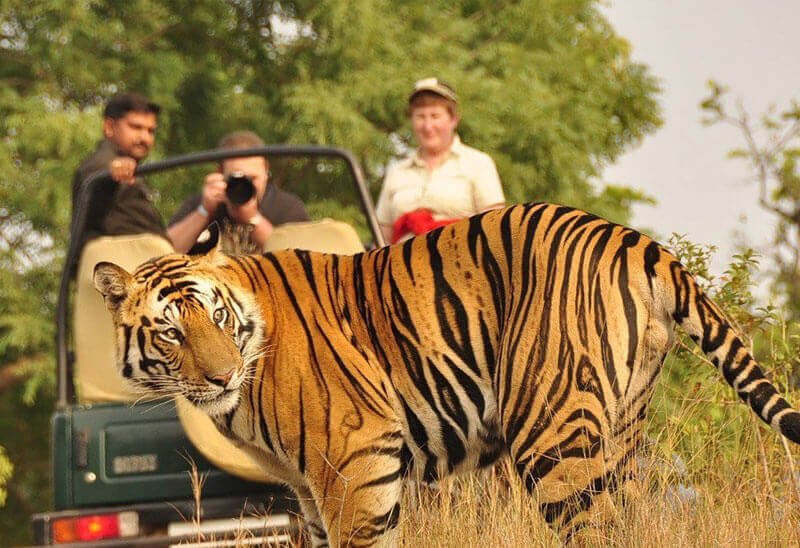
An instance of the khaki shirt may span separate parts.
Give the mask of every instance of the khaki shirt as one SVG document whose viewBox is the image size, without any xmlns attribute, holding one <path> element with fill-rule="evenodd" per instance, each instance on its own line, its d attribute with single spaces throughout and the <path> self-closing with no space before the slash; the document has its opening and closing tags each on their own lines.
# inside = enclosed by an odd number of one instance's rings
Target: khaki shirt
<svg viewBox="0 0 800 548">
<path fill-rule="evenodd" d="M 422 208 L 429 209 L 437 220 L 467 217 L 492 207 L 504 205 L 505 198 L 494 161 L 486 154 L 463 144 L 456 135 L 445 162 L 430 172 L 418 152 L 392 165 L 387 171 L 376 208 L 376 215 L 379 223 L 390 227 L 400 215 Z"/>
</svg>

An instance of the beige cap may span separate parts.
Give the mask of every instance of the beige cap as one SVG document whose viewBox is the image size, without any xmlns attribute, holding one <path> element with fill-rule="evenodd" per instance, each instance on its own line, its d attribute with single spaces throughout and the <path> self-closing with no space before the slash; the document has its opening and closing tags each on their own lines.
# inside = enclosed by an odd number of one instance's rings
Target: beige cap
<svg viewBox="0 0 800 548">
<path fill-rule="evenodd" d="M 458 103 L 457 95 L 456 94 L 452 87 L 435 77 L 431 77 L 416 81 L 412 92 L 409 97 L 409 102 L 419 93 L 425 91 L 432 92 L 456 103 Z"/>
</svg>

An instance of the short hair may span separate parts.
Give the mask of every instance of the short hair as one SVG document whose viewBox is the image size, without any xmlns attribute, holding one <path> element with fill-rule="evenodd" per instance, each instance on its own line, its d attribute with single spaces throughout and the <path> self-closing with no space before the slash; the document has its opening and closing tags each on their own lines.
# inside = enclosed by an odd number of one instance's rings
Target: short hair
<svg viewBox="0 0 800 548">
<path fill-rule="evenodd" d="M 225 149 L 233 149 L 256 148 L 265 146 L 264 142 L 255 132 L 247 130 L 241 130 L 229 133 L 223 136 L 218 143 L 218 148 Z"/>
<path fill-rule="evenodd" d="M 227 134 L 220 138 L 218 145 L 218 149 L 244 149 L 264 147 L 265 143 L 255 132 L 247 130 L 239 130 Z M 262 156 L 268 169 L 270 165 L 269 159 L 266 156 Z M 223 160 L 220 165 L 225 161 Z"/>
<path fill-rule="evenodd" d="M 414 93 L 409 100 L 408 109 L 407 114 L 410 116 L 415 108 L 419 108 L 427 106 L 438 105 L 444 106 L 453 117 L 458 116 L 458 106 L 456 102 L 432 91 L 425 90 Z"/>
<path fill-rule="evenodd" d="M 162 108 L 156 103 L 137 93 L 126 92 L 117 94 L 111 97 L 106 104 L 103 115 L 106 118 L 110 118 L 116 120 L 123 118 L 128 112 L 135 112 L 150 113 L 158 116 Z"/>
</svg>

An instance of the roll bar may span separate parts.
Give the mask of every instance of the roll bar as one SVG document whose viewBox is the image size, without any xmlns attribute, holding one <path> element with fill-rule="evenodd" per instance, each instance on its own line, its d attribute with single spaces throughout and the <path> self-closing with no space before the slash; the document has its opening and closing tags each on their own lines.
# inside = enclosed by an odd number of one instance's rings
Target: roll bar
<svg viewBox="0 0 800 548">
<path fill-rule="evenodd" d="M 95 173 L 82 181 L 75 195 L 68 248 L 60 281 L 56 315 L 57 407 L 62 408 L 76 402 L 73 380 L 73 364 L 68 354 L 68 317 L 70 285 L 75 276 L 86 229 L 89 200 L 93 190 L 100 180 L 110 177 L 110 172 L 106 169 Z M 311 145 L 269 145 L 263 147 L 240 149 L 219 149 L 182 155 L 140 165 L 135 169 L 135 175 L 146 175 L 195 164 L 217 162 L 230 158 L 256 156 L 279 157 L 327 157 L 344 159 L 359 191 L 362 209 L 375 242 L 379 246 L 384 246 L 385 242 L 374 212 L 374 206 L 358 161 L 350 151 L 334 147 Z"/>
</svg>

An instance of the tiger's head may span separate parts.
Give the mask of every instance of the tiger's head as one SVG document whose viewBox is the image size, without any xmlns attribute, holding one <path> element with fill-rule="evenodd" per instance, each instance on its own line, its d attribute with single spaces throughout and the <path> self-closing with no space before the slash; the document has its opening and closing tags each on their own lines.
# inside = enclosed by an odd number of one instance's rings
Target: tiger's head
<svg viewBox="0 0 800 548">
<path fill-rule="evenodd" d="M 151 397 L 182 395 L 210 416 L 225 414 L 237 406 L 242 386 L 251 378 L 257 359 L 263 354 L 264 322 L 254 296 L 237 284 L 230 269 L 221 268 L 229 259 L 220 254 L 213 253 L 207 256 L 167 255 L 144 263 L 132 274 L 112 263 L 100 262 L 94 268 L 94 282 L 112 315 L 117 339 L 117 364 L 122 375 L 134 389 Z"/>
</svg>

